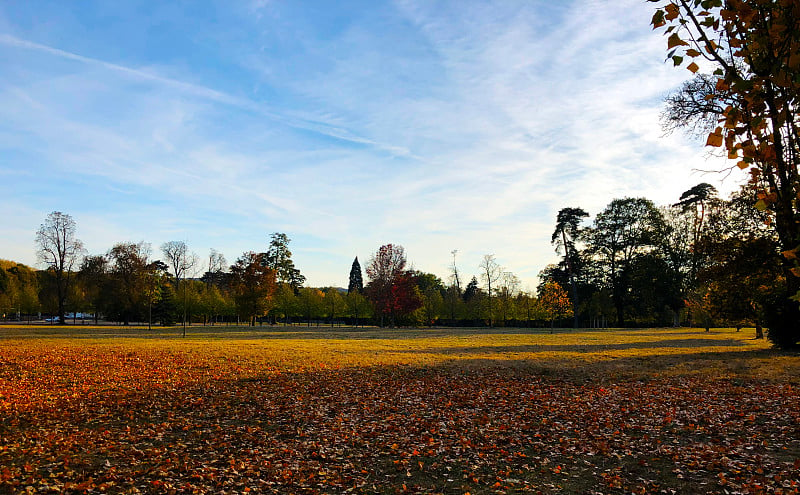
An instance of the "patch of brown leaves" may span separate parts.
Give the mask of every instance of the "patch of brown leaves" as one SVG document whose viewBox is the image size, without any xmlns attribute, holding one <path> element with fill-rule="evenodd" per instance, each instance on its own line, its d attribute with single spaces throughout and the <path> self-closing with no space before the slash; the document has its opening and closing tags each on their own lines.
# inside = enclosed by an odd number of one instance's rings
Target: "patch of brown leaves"
<svg viewBox="0 0 800 495">
<path fill-rule="evenodd" d="M 509 493 L 534 492 L 553 493 L 798 493 L 800 472 L 800 389 L 769 382 L 668 378 L 617 382 L 589 381 L 583 383 L 539 376 L 521 369 L 390 366 L 286 372 L 278 369 L 245 370 L 234 361 L 177 352 L 66 347 L 61 349 L 7 348 L 0 350 L 0 492 L 327 493 Z"/>
</svg>

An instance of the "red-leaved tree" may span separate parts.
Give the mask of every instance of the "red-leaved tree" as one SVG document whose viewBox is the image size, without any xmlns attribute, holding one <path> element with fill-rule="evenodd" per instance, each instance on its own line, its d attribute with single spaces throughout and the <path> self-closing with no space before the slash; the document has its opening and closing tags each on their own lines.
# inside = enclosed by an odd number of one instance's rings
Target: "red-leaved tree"
<svg viewBox="0 0 800 495">
<path fill-rule="evenodd" d="M 387 319 L 394 325 L 399 316 L 412 312 L 421 306 L 421 299 L 418 294 L 413 275 L 405 271 L 406 261 L 404 249 L 401 245 L 387 244 L 380 247 L 376 253 L 372 256 L 366 268 L 366 272 L 369 279 L 365 292 L 375 308 L 375 312 L 380 316 L 380 326 L 384 326 Z"/>
</svg>

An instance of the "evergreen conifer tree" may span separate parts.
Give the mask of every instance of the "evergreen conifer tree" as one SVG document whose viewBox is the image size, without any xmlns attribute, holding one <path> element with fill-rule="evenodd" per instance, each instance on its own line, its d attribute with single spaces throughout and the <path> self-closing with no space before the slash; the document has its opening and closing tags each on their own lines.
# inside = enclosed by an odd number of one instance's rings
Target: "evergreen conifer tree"
<svg viewBox="0 0 800 495">
<path fill-rule="evenodd" d="M 361 293 L 363 292 L 363 282 L 361 269 L 357 256 L 352 265 L 349 277 L 348 294 L 354 291 Z"/>
<path fill-rule="evenodd" d="M 462 297 L 465 302 L 469 302 L 476 294 L 478 291 L 478 283 L 477 279 L 474 275 L 466 287 Z"/>
<path fill-rule="evenodd" d="M 177 302 L 176 304 L 174 290 L 168 284 L 160 284 L 157 289 L 159 292 L 158 298 L 156 303 L 152 309 L 153 320 L 160 321 L 162 326 L 171 326 L 175 325 L 178 312 Z"/>
</svg>

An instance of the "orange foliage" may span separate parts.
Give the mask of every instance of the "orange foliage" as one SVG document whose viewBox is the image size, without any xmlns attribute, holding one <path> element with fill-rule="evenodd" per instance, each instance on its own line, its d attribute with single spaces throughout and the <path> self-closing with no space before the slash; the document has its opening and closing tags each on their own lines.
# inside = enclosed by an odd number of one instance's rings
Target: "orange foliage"
<svg viewBox="0 0 800 495">
<path fill-rule="evenodd" d="M 794 450 L 800 391 L 788 385 L 744 384 L 699 378 L 662 378 L 632 383 L 566 382 L 537 376 L 526 371 L 485 367 L 469 371 L 447 367 L 392 366 L 296 371 L 258 366 L 235 355 L 217 355 L 189 349 L 123 344 L 82 346 L 47 342 L 18 341 L 0 348 L 0 492 L 150 492 L 193 493 L 248 492 L 291 493 L 392 492 L 461 493 L 549 491 L 576 478 L 584 491 L 656 492 L 665 487 L 661 471 L 679 473 L 681 490 L 753 492 L 795 480 L 797 467 L 787 455 Z"/>
</svg>

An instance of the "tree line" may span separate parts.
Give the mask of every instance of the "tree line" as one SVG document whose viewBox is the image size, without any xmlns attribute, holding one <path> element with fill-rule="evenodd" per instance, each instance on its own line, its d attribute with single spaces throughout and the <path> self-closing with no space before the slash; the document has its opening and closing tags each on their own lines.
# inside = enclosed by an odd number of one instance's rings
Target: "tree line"
<svg viewBox="0 0 800 495">
<path fill-rule="evenodd" d="M 454 257 L 452 283 L 446 284 L 436 275 L 408 268 L 404 247 L 394 244 L 382 245 L 371 257 L 366 267 L 367 283 L 363 281 L 362 269 L 356 256 L 351 268 L 347 290 L 334 287 L 304 287 L 305 277 L 295 265 L 289 248 L 290 238 L 284 233 L 272 233 L 266 251 L 246 251 L 229 266 L 223 254 L 212 249 L 203 261 L 182 241 L 171 241 L 160 245 L 160 257 L 155 259 L 150 245 L 144 242 L 116 244 L 103 255 L 88 255 L 76 235 L 76 224 L 70 215 L 53 211 L 37 231 L 37 256 L 46 269 L 36 270 L 21 264 L 0 259 L 0 311 L 4 319 L 29 320 L 44 313 L 65 324 L 69 317 L 94 320 L 153 325 L 243 323 L 352 325 L 375 324 L 383 326 L 414 325 L 551 325 L 569 314 L 571 307 L 565 292 L 555 283 L 543 287 L 538 295 L 521 291 L 519 279 L 499 266 L 492 255 L 486 255 L 480 267 L 482 285 L 476 276 L 462 288 Z"/>
<path fill-rule="evenodd" d="M 51 212 L 37 233 L 37 252 L 46 269 L 37 271 L 13 262 L 0 263 L 0 307 L 7 317 L 44 311 L 64 321 L 66 314 L 85 313 L 126 324 L 132 322 L 164 325 L 202 323 L 338 324 L 500 326 L 636 326 L 719 325 L 763 327 L 771 307 L 786 297 L 787 284 L 781 268 L 779 242 L 769 222 L 769 213 L 751 207 L 758 193 L 746 185 L 726 200 L 719 197 L 714 187 L 704 182 L 684 192 L 673 204 L 659 207 L 646 198 L 613 199 L 590 223 L 588 212 L 576 206 L 559 210 L 551 239 L 562 260 L 541 270 L 536 291 L 523 290 L 519 278 L 499 264 L 492 254 L 485 255 L 468 283 L 457 265 L 457 251 L 453 251 L 448 280 L 410 268 L 402 245 L 384 244 L 370 257 L 366 266 L 366 284 L 358 258 L 352 263 L 347 289 L 304 287 L 305 278 L 294 264 L 287 234 L 271 233 L 266 250 L 245 252 L 230 266 L 223 255 L 213 249 L 203 261 L 180 240 L 161 244 L 158 260 L 147 243 L 118 243 L 103 255 L 85 255 L 71 216 L 60 212 Z"/>
<path fill-rule="evenodd" d="M 752 207 L 756 194 L 750 187 L 743 187 L 726 200 L 719 198 L 714 186 L 702 183 L 684 192 L 673 205 L 658 207 L 647 198 L 625 198 L 612 200 L 587 227 L 581 224 L 589 216 L 582 208 L 564 208 L 559 212 L 552 240 L 562 257 L 560 263 L 548 266 L 539 274 L 543 283 L 553 282 L 569 288 L 575 316 L 575 325 L 606 319 L 618 327 L 633 326 L 736 326 L 754 326 L 759 331 L 768 319 L 770 309 L 787 298 L 787 283 L 781 267 L 779 242 L 769 225 L 769 215 Z"/>
</svg>

